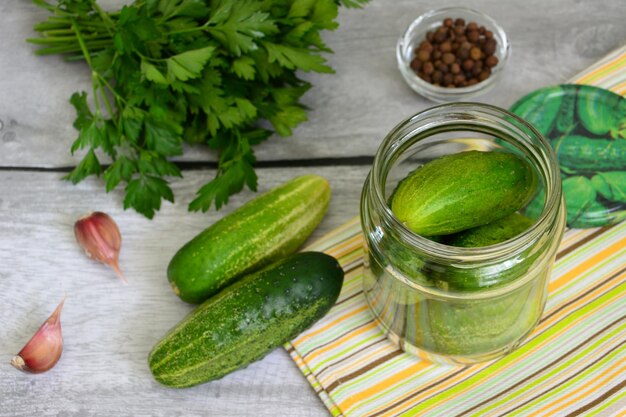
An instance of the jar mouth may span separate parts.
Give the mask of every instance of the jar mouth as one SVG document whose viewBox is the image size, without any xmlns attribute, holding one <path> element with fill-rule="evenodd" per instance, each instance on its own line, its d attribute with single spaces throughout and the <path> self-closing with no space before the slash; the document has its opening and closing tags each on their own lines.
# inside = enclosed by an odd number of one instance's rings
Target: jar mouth
<svg viewBox="0 0 626 417">
<path fill-rule="evenodd" d="M 544 137 L 530 124 L 509 111 L 488 104 L 465 102 L 439 105 L 416 114 L 398 124 L 384 139 L 375 156 L 369 181 L 373 196 L 373 201 L 383 220 L 396 231 L 400 240 L 430 257 L 444 261 L 466 264 L 479 264 L 495 262 L 526 249 L 539 240 L 546 230 L 550 228 L 558 213 L 562 197 L 558 164 L 552 148 Z M 486 132 L 478 126 L 495 119 L 513 132 L 517 139 L 526 144 L 525 148 L 535 162 L 535 167 L 545 179 L 545 202 L 540 216 L 529 229 L 509 240 L 494 245 L 469 248 L 444 245 L 430 240 L 413 232 L 395 216 L 386 201 L 384 192 L 389 168 L 407 148 L 416 141 L 410 139 L 428 137 L 432 133 L 462 131 Z M 498 138 L 498 129 L 492 129 L 489 133 Z M 458 128 L 461 123 L 463 128 Z"/>
</svg>

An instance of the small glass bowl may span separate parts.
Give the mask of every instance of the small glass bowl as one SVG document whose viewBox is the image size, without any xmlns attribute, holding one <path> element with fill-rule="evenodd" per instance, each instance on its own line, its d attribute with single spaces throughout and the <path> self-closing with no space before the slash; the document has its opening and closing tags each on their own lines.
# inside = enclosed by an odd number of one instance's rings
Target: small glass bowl
<svg viewBox="0 0 626 417">
<path fill-rule="evenodd" d="M 501 75 L 510 54 L 510 46 L 507 36 L 502 27 L 498 25 L 494 19 L 480 12 L 471 9 L 460 7 L 449 7 L 430 11 L 422 15 L 412 22 L 397 43 L 396 53 L 399 69 L 408 85 L 417 93 L 435 102 L 465 101 L 470 98 L 483 94 L 493 87 Z M 422 79 L 411 69 L 410 64 L 415 55 L 414 50 L 426 37 L 426 32 L 434 30 L 442 24 L 443 20 L 448 17 L 453 19 L 462 18 L 467 22 L 475 22 L 480 26 L 484 26 L 488 30 L 492 31 L 497 42 L 497 48 L 495 55 L 498 59 L 498 64 L 493 68 L 490 76 L 485 80 L 469 87 L 446 87 L 436 86 Z"/>
</svg>

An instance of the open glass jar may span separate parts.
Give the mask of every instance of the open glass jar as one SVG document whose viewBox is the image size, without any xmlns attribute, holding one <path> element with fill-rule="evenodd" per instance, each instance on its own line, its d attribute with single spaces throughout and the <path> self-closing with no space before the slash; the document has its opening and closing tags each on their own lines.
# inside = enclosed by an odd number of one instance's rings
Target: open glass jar
<svg viewBox="0 0 626 417">
<path fill-rule="evenodd" d="M 436 362 L 468 364 L 494 359 L 513 350 L 537 325 L 546 301 L 548 282 L 555 256 L 565 225 L 565 214 L 558 165 L 550 145 L 531 125 L 507 111 L 488 105 L 473 103 L 454 103 L 431 108 L 404 121 L 391 131 L 380 146 L 363 189 L 361 200 L 361 220 L 365 238 L 365 258 L 364 289 L 366 298 L 379 323 L 392 341 L 405 351 Z M 537 174 L 540 194 L 545 196 L 541 215 L 528 230 L 509 240 L 495 245 L 475 248 L 454 247 L 438 243 L 413 233 L 393 215 L 388 203 L 397 184 L 417 167 L 440 156 L 470 150 L 512 152 L 528 162 Z M 450 282 L 460 284 L 451 289 Z"/>
</svg>

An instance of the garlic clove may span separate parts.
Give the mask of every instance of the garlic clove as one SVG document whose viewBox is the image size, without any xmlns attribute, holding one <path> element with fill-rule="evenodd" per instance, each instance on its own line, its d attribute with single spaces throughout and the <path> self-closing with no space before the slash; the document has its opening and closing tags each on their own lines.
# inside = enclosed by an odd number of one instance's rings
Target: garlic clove
<svg viewBox="0 0 626 417">
<path fill-rule="evenodd" d="M 111 267 L 120 279 L 125 283 L 128 283 L 119 266 L 119 254 L 121 246 L 121 235 L 118 227 L 114 220 L 106 213 L 96 211 L 82 217 L 75 222 L 74 229 L 76 238 L 80 246 L 84 249 L 87 256 Z"/>
<path fill-rule="evenodd" d="M 65 300 L 64 298 L 55 310 L 26 344 L 17 355 L 12 358 L 11 363 L 13 366 L 22 371 L 32 373 L 42 373 L 54 367 L 60 358 L 63 350 L 63 342 L 60 317 L 61 311 Z"/>
</svg>

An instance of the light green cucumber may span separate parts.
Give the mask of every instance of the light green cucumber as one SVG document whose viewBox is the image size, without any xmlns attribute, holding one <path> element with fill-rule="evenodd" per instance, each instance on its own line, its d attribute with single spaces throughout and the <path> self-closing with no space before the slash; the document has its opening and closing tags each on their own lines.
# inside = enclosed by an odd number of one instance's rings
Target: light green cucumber
<svg viewBox="0 0 626 417">
<path fill-rule="evenodd" d="M 541 253 L 535 252 L 519 257 L 520 261 L 513 264 L 499 264 L 470 269 L 454 268 L 447 270 L 432 271 L 431 277 L 436 286 L 447 290 L 464 291 L 474 291 L 486 288 L 503 285 L 522 276 L 533 264 Z M 516 212 L 506 217 L 488 224 L 467 230 L 447 237 L 445 244 L 462 247 L 479 247 L 497 244 L 515 237 L 532 226 L 534 221 Z"/>
<path fill-rule="evenodd" d="M 479 247 L 492 245 L 506 241 L 520 234 L 529 228 L 533 224 L 532 220 L 518 213 L 513 214 L 485 225 L 463 231 L 449 236 L 445 243 L 449 245 L 463 247 Z"/>
<path fill-rule="evenodd" d="M 170 331 L 154 348 L 148 358 L 149 366 L 155 379 L 166 386 L 178 388 L 188 387 L 219 378 L 264 356 L 272 350 L 290 340 L 324 316 L 336 302 L 342 286 L 344 273 L 337 261 L 332 257 L 320 252 L 305 252 L 292 255 L 245 277 L 207 300 Z"/>
<path fill-rule="evenodd" d="M 175 293 L 183 300 L 192 303 L 200 303 L 245 274 L 295 252 L 309 236 L 324 216 L 330 200 L 331 190 L 327 180 L 317 175 L 305 175 L 293 179 L 250 201 L 206 229 L 186 244 L 175 254 L 168 267 L 167 273 L 169 281 Z"/>
<path fill-rule="evenodd" d="M 529 164 L 513 154 L 501 152 L 486 152 L 470 151 L 445 156 L 431 161 L 415 170 L 405 179 L 401 181 L 394 193 L 391 205 L 392 211 L 396 217 L 415 233 L 426 236 L 450 234 L 489 223 L 507 216 L 523 207 L 535 193 L 537 186 L 536 176 Z"/>
</svg>

